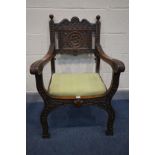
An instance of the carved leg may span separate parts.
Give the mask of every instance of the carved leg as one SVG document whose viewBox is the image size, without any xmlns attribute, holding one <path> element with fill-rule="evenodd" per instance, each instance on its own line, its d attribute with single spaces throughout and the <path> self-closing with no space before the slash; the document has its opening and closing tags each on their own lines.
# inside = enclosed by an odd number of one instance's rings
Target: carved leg
<svg viewBox="0 0 155 155">
<path fill-rule="evenodd" d="M 106 110 L 108 114 L 108 118 L 107 125 L 106 135 L 113 135 L 113 126 L 115 118 L 115 114 L 114 109 L 113 109 L 111 104 L 109 104 L 106 106 Z"/>
<path fill-rule="evenodd" d="M 48 115 L 50 110 L 46 107 L 45 106 L 40 116 L 41 126 L 42 124 L 42 131 L 43 129 L 42 133 L 42 137 L 45 138 L 49 138 L 50 134 L 49 136 L 48 129 L 48 120 L 47 122 Z"/>
</svg>

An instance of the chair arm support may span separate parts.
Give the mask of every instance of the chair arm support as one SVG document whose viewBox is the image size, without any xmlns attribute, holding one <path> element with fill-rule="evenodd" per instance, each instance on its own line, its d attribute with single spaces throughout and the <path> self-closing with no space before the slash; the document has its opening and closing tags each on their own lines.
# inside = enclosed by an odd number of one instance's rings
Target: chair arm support
<svg viewBox="0 0 155 155">
<path fill-rule="evenodd" d="M 100 58 L 109 64 L 112 68 L 114 72 L 114 73 L 123 72 L 124 72 L 125 68 L 125 67 L 124 63 L 119 60 L 115 59 L 113 59 L 107 55 L 106 54 L 103 50 L 100 44 L 96 44 L 95 49 L 96 47 L 97 53 L 98 53 Z"/>
<path fill-rule="evenodd" d="M 55 56 L 54 53 L 54 45 L 51 45 L 46 55 L 41 59 L 33 63 L 30 68 L 30 73 L 33 74 L 38 74 L 38 75 L 42 74 L 42 71 L 45 65 Z"/>
<path fill-rule="evenodd" d="M 119 85 L 119 81 L 120 75 L 121 72 L 114 73 L 113 71 L 112 80 L 110 86 L 107 91 L 107 95 L 111 100 L 112 98 L 115 94 L 117 90 Z"/>
</svg>

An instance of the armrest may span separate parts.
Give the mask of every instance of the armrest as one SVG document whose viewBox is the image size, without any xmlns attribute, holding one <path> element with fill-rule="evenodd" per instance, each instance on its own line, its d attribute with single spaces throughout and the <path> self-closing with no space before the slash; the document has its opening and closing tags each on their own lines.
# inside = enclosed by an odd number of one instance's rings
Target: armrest
<svg viewBox="0 0 155 155">
<path fill-rule="evenodd" d="M 103 50 L 100 44 L 96 44 L 96 46 L 95 47 L 98 53 L 100 58 L 109 64 L 112 68 L 114 72 L 114 73 L 123 72 L 124 72 L 125 68 L 125 67 L 124 63 L 119 60 L 115 59 L 113 59 L 107 55 L 106 54 Z"/>
<path fill-rule="evenodd" d="M 46 55 L 41 59 L 33 63 L 30 68 L 30 73 L 33 74 L 38 74 L 38 75 L 42 74 L 42 71 L 45 65 L 55 56 L 54 53 L 54 44 L 52 45 L 50 45 L 50 47 Z"/>
</svg>

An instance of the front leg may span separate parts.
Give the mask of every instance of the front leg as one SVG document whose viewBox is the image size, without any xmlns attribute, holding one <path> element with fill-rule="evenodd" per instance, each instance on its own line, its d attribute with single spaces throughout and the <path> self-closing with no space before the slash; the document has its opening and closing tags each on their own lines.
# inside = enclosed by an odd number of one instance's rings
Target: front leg
<svg viewBox="0 0 155 155">
<path fill-rule="evenodd" d="M 108 114 L 107 127 L 106 132 L 105 130 L 106 135 L 113 135 L 113 128 L 115 117 L 115 113 L 113 108 L 112 107 L 111 103 L 110 102 L 108 103 L 98 104 L 99 107 L 105 110 Z"/>
<path fill-rule="evenodd" d="M 49 138 L 50 136 L 48 132 L 48 120 L 47 120 L 49 112 L 50 112 L 50 109 L 48 107 L 44 107 L 43 111 L 41 112 L 40 119 L 42 127 L 42 137 L 45 138 Z"/>
<path fill-rule="evenodd" d="M 108 114 L 108 118 L 107 125 L 106 135 L 113 135 L 113 128 L 115 117 L 115 112 L 111 104 L 109 104 L 106 106 L 106 110 Z"/>
</svg>

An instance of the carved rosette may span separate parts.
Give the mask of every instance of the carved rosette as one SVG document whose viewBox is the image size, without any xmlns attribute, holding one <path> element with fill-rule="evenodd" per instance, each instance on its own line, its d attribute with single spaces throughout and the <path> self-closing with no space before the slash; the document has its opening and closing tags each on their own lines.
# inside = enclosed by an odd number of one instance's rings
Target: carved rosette
<svg viewBox="0 0 155 155">
<path fill-rule="evenodd" d="M 82 37 L 80 33 L 75 31 L 73 32 L 71 32 L 68 36 L 68 45 L 72 48 L 77 48 L 81 47 L 82 43 Z"/>
<path fill-rule="evenodd" d="M 61 32 L 60 36 L 61 35 L 59 42 L 60 48 L 65 49 L 89 49 L 91 46 L 92 41 L 91 40 L 91 34 L 90 32 L 82 31 L 74 30 L 76 31 L 69 31 Z"/>
</svg>

